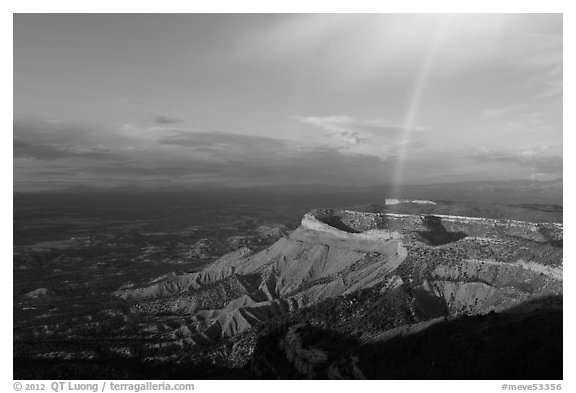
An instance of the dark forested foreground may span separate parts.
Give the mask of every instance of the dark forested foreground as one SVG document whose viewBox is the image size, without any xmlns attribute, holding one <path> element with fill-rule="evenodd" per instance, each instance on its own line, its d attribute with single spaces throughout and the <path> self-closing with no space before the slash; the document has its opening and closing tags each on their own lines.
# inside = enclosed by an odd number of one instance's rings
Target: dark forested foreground
<svg viewBox="0 0 576 393">
<path fill-rule="evenodd" d="M 563 342 L 561 297 L 542 300 L 543 304 L 531 310 L 485 315 L 465 316 L 451 320 L 438 321 L 411 334 L 380 342 L 364 343 L 354 334 L 344 334 L 325 325 L 312 325 L 297 321 L 298 317 L 265 327 L 256 327 L 249 340 L 257 340 L 251 360 L 241 367 L 211 360 L 177 363 L 158 363 L 110 358 L 95 360 L 68 360 L 56 359 L 44 360 L 21 358 L 14 358 L 14 379 L 299 379 L 303 378 L 434 379 L 546 379 L 559 380 L 563 378 L 562 367 Z M 298 334 L 298 338 L 304 342 L 303 349 L 325 353 L 325 362 L 306 364 L 306 359 L 296 362 L 285 341 L 290 334 Z M 217 347 L 214 352 L 220 354 L 235 345 L 233 340 Z M 385 320 L 386 316 L 374 314 L 372 318 Z M 246 337 L 237 340 L 238 347 Z"/>
</svg>

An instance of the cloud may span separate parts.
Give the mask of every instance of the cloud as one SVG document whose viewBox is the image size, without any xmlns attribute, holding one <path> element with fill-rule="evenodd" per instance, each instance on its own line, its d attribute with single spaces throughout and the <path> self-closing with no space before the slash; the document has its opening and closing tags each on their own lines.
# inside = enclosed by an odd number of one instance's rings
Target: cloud
<svg viewBox="0 0 576 393">
<path fill-rule="evenodd" d="M 77 146 L 36 143 L 32 141 L 14 138 L 13 143 L 13 158 L 28 158 L 51 161 L 68 158 L 109 158 L 113 156 L 110 150 L 98 148 L 85 148 Z"/>
<path fill-rule="evenodd" d="M 298 151 L 306 148 L 304 145 L 291 141 L 252 135 L 235 134 L 215 131 L 199 132 L 194 132 L 174 129 L 174 130 L 165 131 L 164 135 L 158 139 L 158 144 L 187 149 L 188 155 L 190 151 L 208 153 L 215 157 L 225 157 L 228 159 L 251 160 L 257 157 L 292 156 Z"/>
<path fill-rule="evenodd" d="M 253 135 L 246 135 L 212 131 L 206 132 L 195 132 L 177 129 L 167 130 L 158 140 L 159 144 L 175 150 L 172 158 L 166 165 L 156 162 L 153 166 L 148 160 L 133 170 L 144 172 L 148 171 L 156 173 L 175 174 L 179 173 L 178 168 L 185 168 L 191 173 L 209 175 L 227 184 L 280 184 L 317 182 L 338 184 L 351 182 L 368 184 L 372 181 L 379 180 L 391 169 L 391 162 L 369 154 L 345 154 L 336 147 L 328 145 L 313 144 Z M 346 136 L 353 139 L 355 134 L 351 133 Z"/>
<path fill-rule="evenodd" d="M 433 151 L 423 148 L 423 141 L 416 137 L 393 138 L 404 134 L 400 131 L 380 131 L 390 125 L 383 122 L 365 121 L 346 116 L 334 116 L 327 119 L 315 117 L 311 123 L 329 125 L 332 129 L 316 127 L 340 138 L 349 138 L 346 148 L 327 140 L 299 142 L 263 136 L 211 131 L 193 131 L 167 126 L 139 126 L 133 123 L 128 129 L 120 126 L 113 135 L 65 123 L 54 124 L 42 121 L 15 124 L 14 147 L 14 185 L 22 189 L 27 186 L 44 188 L 79 185 L 116 187 L 126 185 L 147 187 L 213 185 L 244 186 L 317 183 L 347 185 L 370 185 L 390 182 L 398 162 L 398 146 L 408 146 L 416 153 L 405 156 L 405 183 L 469 176 L 471 172 L 479 176 L 488 171 L 501 170 L 503 177 L 512 173 L 521 176 L 543 173 L 557 174 L 562 172 L 561 146 L 529 147 L 518 150 L 481 149 L 465 152 L 457 156 L 451 151 Z M 332 127 L 350 125 L 355 128 L 340 130 Z M 370 131 L 362 130 L 361 125 L 371 126 Z"/>
<path fill-rule="evenodd" d="M 216 145 L 229 146 L 241 146 L 271 147 L 285 144 L 285 142 L 279 139 L 251 135 L 235 134 L 216 131 L 210 131 L 198 132 L 176 129 L 166 130 L 165 135 L 158 139 L 158 142 L 162 144 L 172 144 L 180 146 L 212 146 Z"/>
<path fill-rule="evenodd" d="M 407 127 L 402 125 L 394 124 L 378 119 L 371 119 L 367 120 L 343 115 L 338 116 L 329 116 L 319 117 L 315 116 L 301 117 L 296 118 L 302 122 L 334 133 L 341 134 L 347 132 L 352 132 L 365 134 L 375 136 L 395 135 L 407 130 L 412 130 L 421 131 L 425 129 L 424 127 Z"/>
<path fill-rule="evenodd" d="M 553 174 L 562 175 L 563 169 L 563 158 L 561 150 L 559 152 L 557 147 L 551 146 L 538 146 L 533 148 L 512 150 L 480 149 L 470 154 L 468 158 L 481 163 L 510 163 L 529 168 L 535 173 L 544 174 Z"/>
<path fill-rule="evenodd" d="M 422 148 L 426 144 L 418 135 L 427 128 L 419 126 L 409 127 L 388 122 L 381 119 L 360 119 L 350 116 L 340 115 L 338 116 L 318 116 L 296 117 L 300 122 L 328 132 L 324 137 L 324 142 L 344 152 L 377 156 L 385 160 L 396 155 L 396 151 L 399 147 Z"/>
<path fill-rule="evenodd" d="M 187 185 L 211 183 L 232 186 L 283 185 L 309 183 L 366 185 L 383 182 L 392 169 L 392 162 L 386 162 L 374 156 L 360 155 L 346 155 L 328 147 L 320 148 L 299 149 L 282 141 L 276 141 L 270 138 L 247 137 L 222 133 L 211 135 L 205 133 L 185 140 L 189 154 L 169 157 L 152 155 L 130 163 L 97 164 L 83 170 L 87 179 L 114 178 L 124 178 L 130 181 L 140 179 L 140 184 L 176 184 Z M 200 155 L 196 149 L 210 149 L 210 156 Z M 249 142 L 257 143 L 260 148 L 249 147 Z M 183 138 L 179 138 L 176 146 L 182 146 Z M 213 142 L 225 147 L 213 147 Z M 168 144 L 177 143 L 173 139 Z"/>
<path fill-rule="evenodd" d="M 528 85 L 535 91 L 529 98 L 537 100 L 542 99 L 561 98 L 563 90 L 563 73 L 561 59 L 559 63 L 549 65 L 548 69 L 541 75 L 534 76 Z"/>
<path fill-rule="evenodd" d="M 392 169 L 392 162 L 367 154 L 344 154 L 333 146 L 312 144 L 259 136 L 210 131 L 197 132 L 167 127 L 139 127 L 133 124 L 128 133 L 124 128 L 119 129 L 119 139 L 127 138 L 136 144 L 142 134 L 146 135 L 145 142 L 132 149 L 124 148 L 89 147 L 78 134 L 73 139 L 74 143 L 64 144 L 63 139 L 57 130 L 69 128 L 61 124 L 58 129 L 46 129 L 40 121 L 37 127 L 26 127 L 26 132 L 19 132 L 14 138 L 15 184 L 20 188 L 51 187 L 82 185 L 107 186 L 136 185 L 148 187 L 181 185 L 216 184 L 232 186 L 244 186 L 313 183 L 366 185 L 385 181 Z M 40 142 L 35 142 L 32 137 L 34 131 L 38 133 Z"/>
<path fill-rule="evenodd" d="M 101 143 L 106 137 L 105 133 L 98 133 L 94 130 L 83 125 L 53 120 L 43 120 L 27 118 L 15 118 L 13 124 L 13 158 L 27 158 L 37 160 L 51 161 L 74 158 L 87 160 L 94 159 L 112 159 L 116 156 L 114 151 Z"/>
<path fill-rule="evenodd" d="M 352 145 L 355 145 L 359 143 L 365 139 L 360 136 L 358 132 L 352 131 L 345 131 L 340 133 L 340 135 L 345 143 Z"/>
<path fill-rule="evenodd" d="M 518 45 L 518 50 L 512 49 L 508 54 L 510 63 L 518 74 L 524 75 L 526 79 L 525 83 L 526 97 L 532 100 L 549 100 L 555 98 L 560 100 L 563 89 L 563 39 L 560 30 L 560 35 L 541 35 L 535 34 L 525 35 L 526 39 Z M 561 17 L 557 25 L 562 26 Z"/>
<path fill-rule="evenodd" d="M 153 117 L 153 122 L 157 124 L 164 125 L 176 124 L 184 122 L 184 120 L 177 118 L 167 116 L 163 115 L 157 115 Z"/>
<path fill-rule="evenodd" d="M 520 105 L 508 105 L 496 108 L 488 108 L 482 111 L 483 116 L 487 118 L 489 118 L 498 117 L 502 115 L 511 113 L 526 108 L 527 105 L 523 104 L 518 104 Z"/>
<path fill-rule="evenodd" d="M 108 129 L 104 128 L 98 128 L 81 123 L 62 120 L 51 120 L 29 117 L 16 117 L 13 122 L 13 132 L 14 138 L 37 144 L 44 144 L 54 146 L 66 146 L 73 147 L 73 150 L 78 150 L 107 149 L 114 150 L 126 142 L 124 137 L 116 132 L 113 128 Z"/>
</svg>

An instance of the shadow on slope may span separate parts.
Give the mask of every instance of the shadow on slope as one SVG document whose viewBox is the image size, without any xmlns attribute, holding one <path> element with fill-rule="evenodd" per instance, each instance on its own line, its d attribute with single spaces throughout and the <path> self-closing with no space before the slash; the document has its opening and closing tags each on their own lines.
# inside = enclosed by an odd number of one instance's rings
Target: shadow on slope
<svg viewBox="0 0 576 393">
<path fill-rule="evenodd" d="M 339 217 L 335 215 L 329 215 L 318 217 L 318 220 L 328 225 L 345 232 L 352 233 L 358 233 L 361 232 L 357 230 L 348 225 L 342 221 L 341 217 Z"/>
<path fill-rule="evenodd" d="M 550 307 L 548 303 L 561 303 L 561 297 L 552 297 L 530 302 L 530 307 L 517 306 L 515 312 L 493 313 L 461 318 L 437 324 L 410 336 L 398 337 L 385 342 L 366 345 L 354 351 L 360 360 L 358 365 L 367 379 L 563 379 L 562 308 Z"/>
<path fill-rule="evenodd" d="M 462 317 L 452 320 L 440 320 L 412 330 L 402 330 L 382 341 L 368 340 L 333 329 L 330 325 L 312 326 L 304 322 L 280 326 L 267 331 L 258 341 L 250 369 L 259 379 L 358 379 L 532 379 L 557 380 L 562 379 L 563 367 L 562 350 L 562 296 L 552 296 L 526 302 L 504 312 Z M 319 351 L 318 356 L 308 356 L 311 350 Z M 295 331 L 299 340 L 293 339 Z"/>
<path fill-rule="evenodd" d="M 210 361 L 209 352 L 199 362 L 178 364 L 170 362 L 155 363 L 132 360 L 102 359 L 98 360 L 14 359 L 14 379 L 276 379 L 359 379 L 527 379 L 558 380 L 563 379 L 562 296 L 553 296 L 525 302 L 504 312 L 462 317 L 452 320 L 439 321 L 414 330 L 390 336 L 384 341 L 364 340 L 360 323 L 356 334 L 351 334 L 349 329 L 334 329 L 331 324 L 313 325 L 301 319 L 266 327 L 258 333 L 254 349 L 244 367 L 230 367 L 221 362 Z"/>
<path fill-rule="evenodd" d="M 250 365 L 250 370 L 256 378 L 265 379 L 329 379 L 328 366 L 338 359 L 340 355 L 359 345 L 357 338 L 329 329 L 317 326 L 312 326 L 305 323 L 298 323 L 293 325 L 282 325 L 270 330 L 262 337 L 258 341 L 255 347 L 253 359 Z"/>
<path fill-rule="evenodd" d="M 450 243 L 455 242 L 468 236 L 466 233 L 460 231 L 456 232 L 448 232 L 443 225 L 441 218 L 430 215 L 422 216 L 422 222 L 427 231 L 416 231 L 426 243 L 433 246 L 437 246 Z"/>
<path fill-rule="evenodd" d="M 218 379 L 251 379 L 256 378 L 251 374 L 247 374 L 245 370 L 217 366 L 208 362 L 190 364 L 160 363 L 154 364 L 133 360 L 111 360 L 107 359 L 95 360 L 77 360 L 15 358 L 13 362 L 13 378 L 20 380 L 40 380 L 57 379 L 80 380 L 100 380 L 104 379 L 111 380 L 188 380 L 201 379 L 205 380 Z"/>
<path fill-rule="evenodd" d="M 554 231 L 550 228 L 542 226 L 539 226 L 538 231 L 546 240 L 548 243 L 554 247 L 561 248 L 563 248 L 563 232 L 558 233 L 558 231 Z"/>
</svg>

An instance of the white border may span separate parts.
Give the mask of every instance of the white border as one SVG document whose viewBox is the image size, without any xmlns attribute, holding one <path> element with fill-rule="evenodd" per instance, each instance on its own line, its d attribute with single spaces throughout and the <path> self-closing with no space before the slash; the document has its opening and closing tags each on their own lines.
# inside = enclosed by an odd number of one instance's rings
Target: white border
<svg viewBox="0 0 576 393">
<path fill-rule="evenodd" d="M 574 209 L 570 203 L 574 194 L 571 172 L 574 154 L 571 150 L 573 146 L 574 114 L 574 71 L 576 67 L 574 59 L 576 20 L 570 1 L 548 0 L 513 1 L 487 0 L 472 2 L 440 0 L 429 1 L 423 0 L 369 1 L 365 0 L 331 1 L 292 0 L 282 3 L 260 0 L 227 0 L 194 2 L 188 1 L 157 1 L 144 3 L 135 1 L 101 0 L 89 3 L 85 2 L 54 0 L 10 1 L 3 4 L 2 23 L 3 30 L 2 39 L 4 57 L 2 62 L 4 95 L 2 108 L 7 129 L 11 128 L 10 120 L 13 114 L 12 64 L 13 40 L 12 13 L 99 12 L 132 13 L 183 12 L 205 13 L 210 12 L 242 13 L 261 12 L 423 12 L 497 12 L 512 13 L 529 12 L 564 13 L 564 93 L 565 107 L 569 109 L 564 112 L 564 129 L 570 131 L 565 134 L 564 143 L 565 157 L 564 170 L 565 230 L 566 243 L 564 272 L 566 281 L 565 294 L 564 332 L 574 332 L 574 292 L 571 285 L 574 275 L 574 250 L 572 246 Z M 249 389 L 254 392 L 271 390 L 287 392 L 299 389 L 313 390 L 326 388 L 333 392 L 347 392 L 361 384 L 362 389 L 385 389 L 392 392 L 421 389 L 426 391 L 461 392 L 500 392 L 503 381 L 369 381 L 365 382 L 343 381 L 234 381 L 196 381 L 197 391 L 210 391 L 222 389 Z M 12 329 L 8 321 L 12 321 L 12 265 L 11 261 L 12 237 L 12 193 L 7 184 L 12 184 L 12 145 L 8 130 L 1 134 L 2 179 L 5 186 L 1 195 L 3 203 L 1 249 L 3 254 L 2 275 L 5 279 L 2 296 L 5 315 L 2 326 L 3 350 L 1 373 L 2 391 L 13 391 L 12 370 Z M 574 377 L 566 365 L 573 364 L 574 339 L 572 334 L 564 334 L 564 374 L 563 391 L 574 391 Z M 522 381 L 507 381 L 511 383 L 522 383 Z"/>
</svg>

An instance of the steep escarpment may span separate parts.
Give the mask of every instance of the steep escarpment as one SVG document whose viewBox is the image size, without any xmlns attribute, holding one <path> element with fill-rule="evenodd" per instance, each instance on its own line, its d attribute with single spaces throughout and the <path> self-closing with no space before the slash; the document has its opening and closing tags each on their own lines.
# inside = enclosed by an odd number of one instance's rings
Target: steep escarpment
<svg viewBox="0 0 576 393">
<path fill-rule="evenodd" d="M 191 332 L 184 340 L 190 344 L 212 341 L 242 333 L 257 324 L 314 304 L 384 282 L 408 255 L 398 234 L 383 230 L 376 229 L 355 233 L 351 233 L 322 222 L 312 215 L 305 215 L 300 227 L 265 250 L 253 254 L 248 248 L 242 248 L 219 259 L 203 271 L 166 278 L 150 286 L 118 290 L 116 295 L 132 303 L 131 310 L 138 313 L 152 313 L 171 312 L 190 316 L 184 330 Z"/>
<path fill-rule="evenodd" d="M 173 329 L 151 328 L 156 340 L 195 346 L 214 343 L 243 334 L 262 324 L 307 313 L 317 323 L 351 329 L 358 323 L 364 324 L 363 340 L 376 340 L 397 329 L 436 319 L 503 311 L 535 298 L 562 294 L 562 225 L 447 215 L 415 215 L 396 213 L 377 213 L 348 210 L 318 209 L 305 214 L 299 227 L 266 249 L 255 253 L 246 246 L 222 257 L 200 272 L 166 277 L 148 286 L 120 289 L 115 294 L 129 302 L 131 313 L 147 316 L 165 314 L 180 315 L 180 322 Z"/>
</svg>

